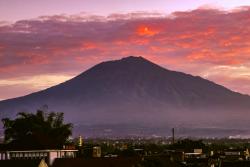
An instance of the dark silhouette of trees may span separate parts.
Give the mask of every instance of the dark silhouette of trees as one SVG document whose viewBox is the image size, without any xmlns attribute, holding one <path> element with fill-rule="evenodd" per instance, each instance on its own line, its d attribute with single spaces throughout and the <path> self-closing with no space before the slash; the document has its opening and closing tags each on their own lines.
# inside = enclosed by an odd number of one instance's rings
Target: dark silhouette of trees
<svg viewBox="0 0 250 167">
<path fill-rule="evenodd" d="M 177 142 L 170 146 L 170 149 L 176 149 L 185 150 L 187 152 L 191 152 L 195 149 L 200 149 L 200 148 L 204 150 L 206 149 L 206 147 L 204 143 L 203 144 L 202 140 L 196 140 L 184 139 L 182 140 L 181 140 Z"/>
<path fill-rule="evenodd" d="M 2 119 L 5 131 L 4 130 L 5 136 L 5 141 L 11 148 L 16 149 L 40 149 L 57 148 L 61 148 L 66 142 L 68 138 L 72 133 L 72 124 L 69 123 L 67 124 L 64 123 L 64 113 L 58 113 L 52 112 L 48 113 L 41 110 L 38 110 L 35 114 L 31 113 L 26 113 L 24 112 L 18 113 L 17 118 L 13 120 L 6 118 Z"/>
</svg>

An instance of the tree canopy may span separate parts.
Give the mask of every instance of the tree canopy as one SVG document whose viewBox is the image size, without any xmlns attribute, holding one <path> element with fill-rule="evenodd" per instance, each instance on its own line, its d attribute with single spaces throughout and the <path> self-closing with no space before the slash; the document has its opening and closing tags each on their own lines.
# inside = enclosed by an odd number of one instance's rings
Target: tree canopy
<svg viewBox="0 0 250 167">
<path fill-rule="evenodd" d="M 5 131 L 4 130 L 5 138 L 5 142 L 15 149 L 19 148 L 20 149 L 40 149 L 57 148 L 61 148 L 66 142 L 68 138 L 72 133 L 72 124 L 69 123 L 67 124 L 64 123 L 64 114 L 62 113 L 50 112 L 48 113 L 41 110 L 37 110 L 36 114 L 30 113 L 26 113 L 24 112 L 18 113 L 17 118 L 13 120 L 6 118 L 2 119 Z"/>
<path fill-rule="evenodd" d="M 175 149 L 182 149 L 189 152 L 193 151 L 193 149 L 205 149 L 205 144 L 201 141 L 203 140 L 196 140 L 185 139 L 178 141 L 179 142 L 173 144 L 173 145 L 170 146 L 170 148 Z"/>
</svg>

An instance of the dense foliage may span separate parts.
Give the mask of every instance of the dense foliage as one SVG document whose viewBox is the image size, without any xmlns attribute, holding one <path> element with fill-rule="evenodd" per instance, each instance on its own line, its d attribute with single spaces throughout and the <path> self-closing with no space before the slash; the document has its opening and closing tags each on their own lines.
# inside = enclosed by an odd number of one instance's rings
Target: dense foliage
<svg viewBox="0 0 250 167">
<path fill-rule="evenodd" d="M 203 149 L 203 152 L 206 148 L 206 147 L 202 140 L 197 140 L 183 139 L 185 140 L 180 140 L 169 147 L 172 149 L 180 149 L 185 151 L 186 152 L 193 152 L 193 149 Z"/>
<path fill-rule="evenodd" d="M 72 132 L 72 124 L 66 124 L 62 121 L 64 121 L 64 113 L 57 113 L 53 112 L 47 113 L 43 111 L 39 110 L 35 114 L 22 112 L 18 114 L 17 118 L 13 120 L 6 118 L 2 119 L 5 131 L 5 142 L 14 148 L 31 149 L 60 148 L 63 146 Z"/>
</svg>

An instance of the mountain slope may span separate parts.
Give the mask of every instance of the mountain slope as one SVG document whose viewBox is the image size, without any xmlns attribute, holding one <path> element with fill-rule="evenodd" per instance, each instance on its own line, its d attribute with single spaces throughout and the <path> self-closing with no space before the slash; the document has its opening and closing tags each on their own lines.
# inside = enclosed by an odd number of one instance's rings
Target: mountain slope
<svg viewBox="0 0 250 167">
<path fill-rule="evenodd" d="M 75 123 L 92 125 L 103 124 L 136 124 L 152 126 L 167 124 L 187 124 L 206 125 L 210 124 L 213 125 L 234 126 L 241 119 L 245 120 L 244 115 L 250 107 L 250 97 L 236 93 L 224 87 L 207 80 L 180 72 L 171 71 L 163 68 L 141 57 L 128 57 L 120 60 L 101 63 L 72 79 L 63 83 L 45 90 L 28 95 L 23 97 L 7 100 L 0 102 L 0 116 L 3 117 L 9 116 L 13 117 L 18 111 L 33 111 L 46 103 L 52 110 L 64 112 L 66 119 Z"/>
</svg>

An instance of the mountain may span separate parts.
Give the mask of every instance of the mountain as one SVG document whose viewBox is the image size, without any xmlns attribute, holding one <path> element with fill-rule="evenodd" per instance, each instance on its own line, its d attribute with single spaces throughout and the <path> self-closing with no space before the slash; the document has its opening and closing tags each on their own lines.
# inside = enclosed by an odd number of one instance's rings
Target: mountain
<svg viewBox="0 0 250 167">
<path fill-rule="evenodd" d="M 65 113 L 65 120 L 75 123 L 77 133 L 81 133 L 83 129 L 89 133 L 94 132 L 99 133 L 98 128 L 108 133 L 112 132 L 112 136 L 119 132 L 126 134 L 143 133 L 161 127 L 165 130 L 170 127 L 198 128 L 236 128 L 243 129 L 249 125 L 249 119 L 245 116 L 249 113 L 250 103 L 250 97 L 232 91 L 224 87 L 199 77 L 179 72 L 167 70 L 141 57 L 133 57 L 131 56 L 120 60 L 104 62 L 93 67 L 70 80 L 42 91 L 37 92 L 29 95 L 0 102 L 0 117 L 14 117 L 17 112 L 23 111 L 34 112 L 39 108 L 45 104 L 54 111 Z M 149 133 L 158 132 L 156 130 Z"/>
</svg>

